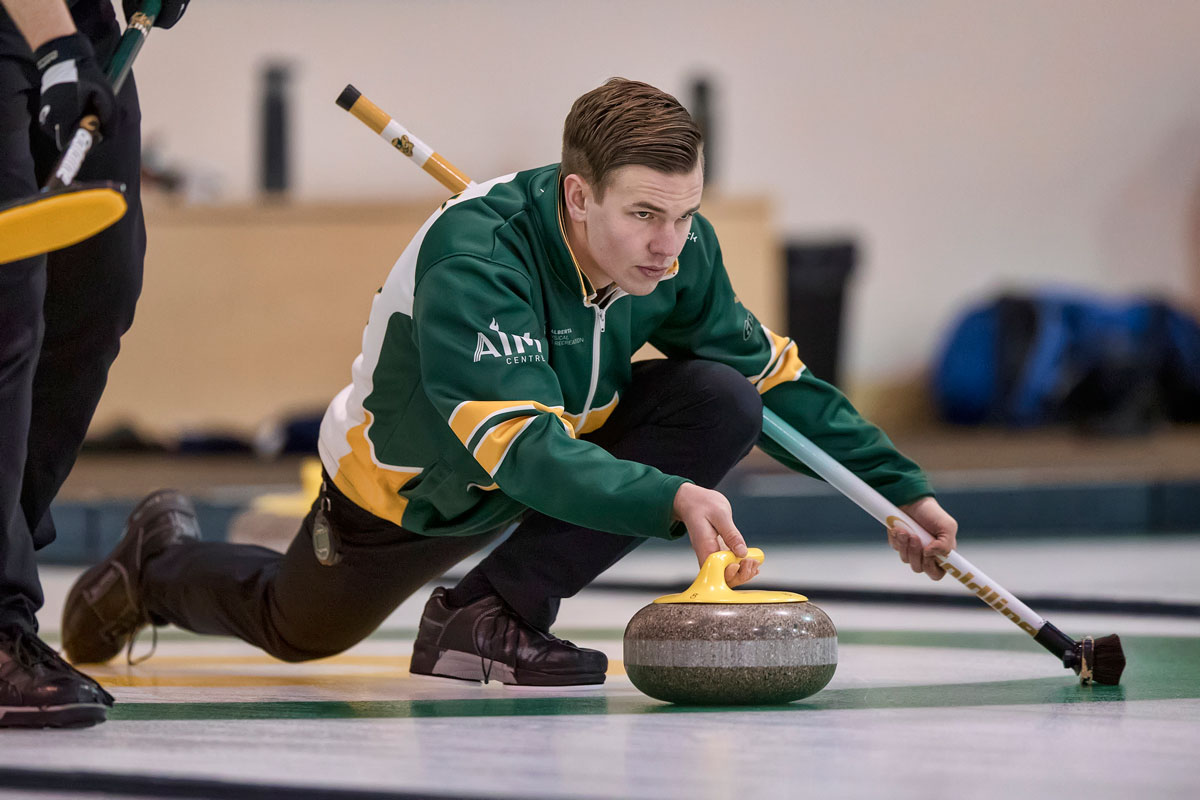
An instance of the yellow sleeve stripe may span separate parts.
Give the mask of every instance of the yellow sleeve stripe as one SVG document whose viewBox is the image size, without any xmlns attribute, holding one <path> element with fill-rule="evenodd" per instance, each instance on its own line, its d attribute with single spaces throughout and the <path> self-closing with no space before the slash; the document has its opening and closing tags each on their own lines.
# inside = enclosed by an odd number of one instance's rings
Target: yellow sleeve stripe
<svg viewBox="0 0 1200 800">
<path fill-rule="evenodd" d="M 524 417 L 515 417 L 504 421 L 493 427 L 474 449 L 473 454 L 480 465 L 493 477 L 514 443 L 520 435 L 537 417 L 537 415 Z"/>
<path fill-rule="evenodd" d="M 798 355 L 798 349 L 793 341 L 789 338 L 778 335 L 763 325 L 762 330 L 767 337 L 771 350 L 770 358 L 762 373 L 751 379 L 761 394 L 780 384 L 798 379 L 805 367 Z"/>
<path fill-rule="evenodd" d="M 798 356 L 798 350 L 794 342 L 789 341 L 775 367 L 767 376 L 758 383 L 757 388 L 760 395 L 765 393 L 776 386 L 788 382 L 797 380 L 805 369 L 805 365 Z"/>
<path fill-rule="evenodd" d="M 448 422 L 456 436 L 468 448 L 474 438 L 494 417 L 518 411 L 529 411 L 551 413 L 561 418 L 564 410 L 562 406 L 551 407 L 534 401 L 464 401 L 457 406 L 450 416 Z"/>
</svg>

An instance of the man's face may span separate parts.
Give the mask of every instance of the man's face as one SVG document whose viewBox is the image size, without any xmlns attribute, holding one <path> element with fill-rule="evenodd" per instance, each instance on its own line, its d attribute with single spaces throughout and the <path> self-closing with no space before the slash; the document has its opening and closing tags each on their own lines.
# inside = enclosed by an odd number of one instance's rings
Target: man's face
<svg viewBox="0 0 1200 800">
<path fill-rule="evenodd" d="M 630 295 L 647 295 L 654 289 L 678 257 L 688 238 L 693 216 L 700 204 L 703 186 L 703 168 L 699 163 L 691 172 L 684 174 L 668 174 L 640 165 L 624 166 L 610 173 L 607 187 L 601 198 L 597 199 L 594 189 L 585 183 L 580 189 L 586 199 L 581 211 L 572 211 L 573 216 L 582 217 L 585 252 L 580 264 L 597 289 L 613 282 Z"/>
</svg>

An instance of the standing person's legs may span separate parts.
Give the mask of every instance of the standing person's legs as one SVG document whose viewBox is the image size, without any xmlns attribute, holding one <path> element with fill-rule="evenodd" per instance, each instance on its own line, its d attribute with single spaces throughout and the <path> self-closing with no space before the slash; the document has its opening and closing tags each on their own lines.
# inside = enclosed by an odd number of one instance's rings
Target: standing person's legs
<svg viewBox="0 0 1200 800">
<path fill-rule="evenodd" d="M 33 402 L 21 501 L 24 516 L 39 549 L 54 540 L 54 527 L 48 511 L 52 501 L 73 466 L 106 383 L 108 370 L 118 354 L 121 336 L 129 329 L 141 288 L 146 239 L 140 197 L 140 112 L 134 80 L 130 75 L 118 96 L 119 115 L 116 129 L 90 151 L 77 180 L 110 180 L 126 184 L 127 213 L 116 224 L 83 242 L 50 254 L 47 260 L 47 290 L 44 304 L 45 332 L 33 386 Z M 46 136 L 34 135 L 33 146 L 41 181 L 60 155 Z"/>
<path fill-rule="evenodd" d="M 34 377 L 43 333 L 42 305 L 46 289 L 45 255 L 0 265 L 0 626 L 15 625 L 33 634 L 37 630 L 36 613 L 43 603 L 30 530 L 19 504 L 28 443 Z M 0 57 L 0 204 L 33 195 L 38 191 L 29 139 L 30 105 L 36 104 L 37 91 L 19 60 Z"/>
<path fill-rule="evenodd" d="M 45 255 L 0 265 L 0 727 L 86 726 L 103 721 L 113 700 L 97 683 L 68 665 L 37 636 L 36 614 L 44 601 L 34 556 L 35 542 L 20 506 L 22 478 L 26 461 L 34 379 L 43 332 L 42 304 L 46 289 Z M 0 57 L 0 203 L 32 195 L 38 190 L 29 139 L 31 119 L 36 107 L 35 68 L 19 60 Z"/>
<path fill-rule="evenodd" d="M 194 509 L 180 494 L 168 491 L 153 494 L 132 514 L 125 538 L 109 558 L 84 574 L 70 592 L 64 612 L 63 635 L 68 654 L 76 661 L 104 661 L 119 652 L 143 625 L 172 623 L 198 633 L 236 636 L 285 661 L 300 661 L 328 656 L 347 649 L 373 632 L 405 598 L 466 556 L 491 542 L 500 532 L 464 537 L 426 537 L 409 532 L 358 507 L 327 482 L 330 507 L 325 513 L 334 534 L 336 562 L 328 566 L 317 559 L 312 536 L 315 509 L 309 513 L 285 555 L 257 546 L 196 540 Z"/>
<path fill-rule="evenodd" d="M 449 592 L 438 588 L 427 602 L 414 650 L 411 672 L 426 675 L 527 685 L 585 685 L 602 683 L 608 660 L 602 652 L 581 648 L 549 634 L 562 598 L 572 596 L 644 540 L 587 529 L 531 512 L 516 530 Z M 619 458 L 652 465 L 667 473 L 685 477 L 711 489 L 751 449 L 761 432 L 762 403 L 752 384 L 730 367 L 707 361 L 659 360 L 634 364 L 633 383 L 606 424 L 587 438 Z"/>
</svg>

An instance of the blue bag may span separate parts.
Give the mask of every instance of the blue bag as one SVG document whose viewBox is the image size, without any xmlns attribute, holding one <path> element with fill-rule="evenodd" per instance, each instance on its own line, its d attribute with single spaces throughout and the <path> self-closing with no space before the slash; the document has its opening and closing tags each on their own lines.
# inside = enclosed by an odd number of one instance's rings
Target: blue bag
<svg viewBox="0 0 1200 800">
<path fill-rule="evenodd" d="M 934 370 L 933 393 L 941 418 L 953 423 L 1025 426 L 1067 422 L 1111 432 L 1137 432 L 1161 420 L 1200 421 L 1200 324 L 1159 300 L 1114 301 L 1063 292 L 1043 292 L 1029 295 L 1004 295 L 968 310 L 951 329 Z"/>
</svg>

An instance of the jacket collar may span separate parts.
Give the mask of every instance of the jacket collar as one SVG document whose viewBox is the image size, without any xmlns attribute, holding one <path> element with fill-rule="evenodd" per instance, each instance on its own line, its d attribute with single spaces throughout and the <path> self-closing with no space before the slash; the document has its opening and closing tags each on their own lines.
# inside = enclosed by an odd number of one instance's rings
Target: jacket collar
<svg viewBox="0 0 1200 800">
<path fill-rule="evenodd" d="M 595 289 L 581 269 L 567 241 L 562 214 L 562 176 L 558 164 L 542 169 L 532 185 L 531 198 L 543 236 L 543 240 L 551 271 L 564 286 L 578 295 L 581 301 L 586 304 L 589 297 L 595 293 Z"/>
</svg>

